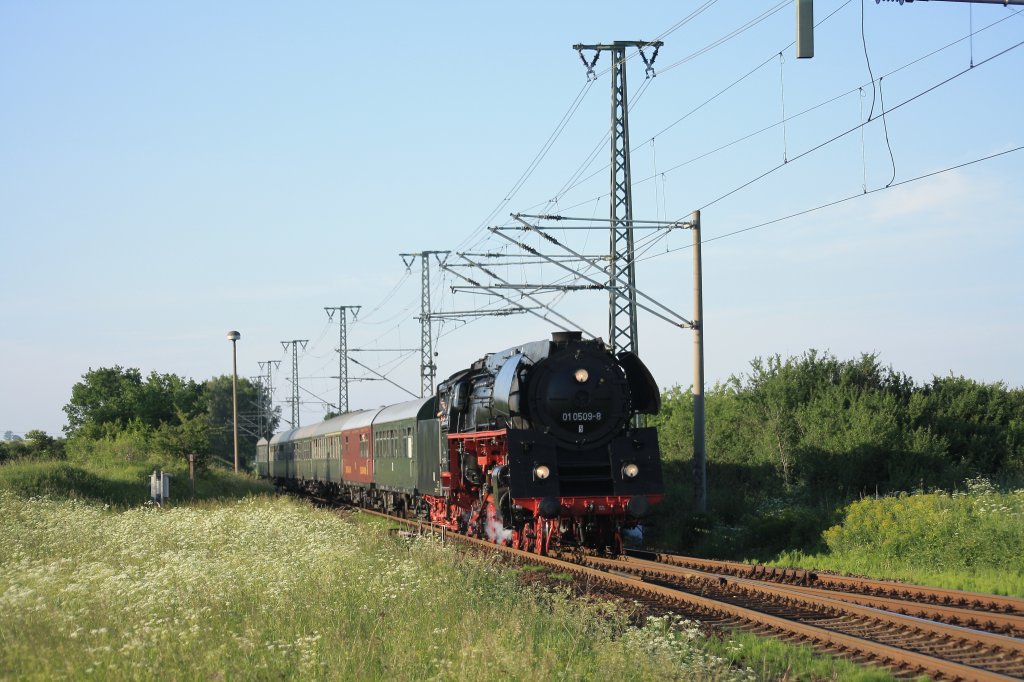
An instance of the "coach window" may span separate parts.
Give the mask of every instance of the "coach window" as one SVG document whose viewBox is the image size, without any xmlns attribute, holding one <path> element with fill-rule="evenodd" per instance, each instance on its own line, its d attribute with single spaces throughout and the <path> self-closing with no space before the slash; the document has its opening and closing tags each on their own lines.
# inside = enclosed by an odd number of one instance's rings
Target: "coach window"
<svg viewBox="0 0 1024 682">
<path fill-rule="evenodd" d="M 410 459 L 413 458 L 413 440 L 412 431 L 413 431 L 411 427 L 406 427 L 406 434 L 405 438 L 406 442 L 407 457 Z"/>
</svg>

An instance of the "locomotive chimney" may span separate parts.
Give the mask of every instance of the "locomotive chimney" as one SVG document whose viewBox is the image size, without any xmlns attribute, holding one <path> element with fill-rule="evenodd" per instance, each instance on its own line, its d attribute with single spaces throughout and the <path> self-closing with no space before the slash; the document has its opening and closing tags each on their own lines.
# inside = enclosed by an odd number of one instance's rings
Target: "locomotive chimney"
<svg viewBox="0 0 1024 682">
<path fill-rule="evenodd" d="M 552 333 L 552 342 L 558 345 L 563 345 L 571 341 L 578 341 L 582 339 L 582 331 L 559 331 Z"/>
</svg>

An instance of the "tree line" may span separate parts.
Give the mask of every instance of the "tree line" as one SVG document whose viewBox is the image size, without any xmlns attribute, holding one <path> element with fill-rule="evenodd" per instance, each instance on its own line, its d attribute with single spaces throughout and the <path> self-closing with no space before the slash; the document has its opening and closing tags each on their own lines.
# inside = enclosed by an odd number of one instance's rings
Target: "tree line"
<svg viewBox="0 0 1024 682">
<path fill-rule="evenodd" d="M 843 500 L 861 495 L 928 488 L 951 489 L 971 477 L 1024 479 L 1024 389 L 1007 387 L 1003 382 L 985 383 L 950 375 L 917 385 L 909 376 L 881 364 L 873 353 L 849 361 L 811 350 L 797 357 L 783 358 L 778 355 L 752 360 L 749 372 L 733 376 L 706 392 L 707 446 L 711 490 L 718 484 L 752 490 L 759 496 L 804 494 L 809 497 Z M 203 382 L 153 371 L 146 377 L 137 369 L 118 366 L 89 370 L 71 389 L 64 440 L 33 430 L 22 441 L 0 441 L 0 459 L 90 457 L 105 453 L 131 460 L 157 454 L 175 457 L 191 453 L 233 459 L 231 376 L 217 376 Z M 651 420 L 659 428 L 661 447 L 675 485 L 685 491 L 689 486 L 686 464 L 692 459 L 692 395 L 678 386 L 665 391 L 661 413 Z M 255 415 L 259 404 L 271 405 L 269 392 L 245 378 L 238 379 L 238 406 L 241 415 Z M 242 420 L 238 448 L 242 458 L 252 458 L 258 438 L 253 420 Z M 263 435 L 274 433 L 280 421 L 280 408 L 273 409 Z"/>
<path fill-rule="evenodd" d="M 909 376 L 882 365 L 873 353 L 849 361 L 812 350 L 785 360 L 778 355 L 753 360 L 749 373 L 734 376 L 710 390 L 706 397 L 706 446 L 710 472 L 719 471 L 719 479 L 734 477 L 766 494 L 805 493 L 809 496 L 843 500 L 866 494 L 936 488 L 951 489 L 976 476 L 1016 481 L 1024 476 L 1024 388 L 1011 388 L 1000 382 L 986 384 L 959 376 L 934 377 L 929 383 L 916 384 Z M 692 460 L 693 402 L 691 394 L 677 386 L 664 393 L 662 411 L 654 420 L 667 459 Z"/>
<path fill-rule="evenodd" d="M 138 368 L 115 367 L 91 369 L 72 388 L 70 401 L 62 408 L 66 415 L 65 439 L 54 438 L 41 431 L 30 431 L 22 441 L 0 443 L 0 462 L 13 459 L 115 458 L 130 461 L 143 461 L 162 457 L 171 461 L 195 453 L 202 467 L 213 456 L 233 461 L 232 398 L 232 378 L 228 376 L 213 377 L 201 383 L 172 374 L 151 373 L 144 377 Z M 238 412 L 248 418 L 240 420 L 239 453 L 244 462 L 253 459 L 257 440 L 274 432 L 280 420 L 280 408 L 269 411 L 269 423 L 263 422 L 261 434 L 256 416 L 260 405 L 272 405 L 267 389 L 241 377 L 237 382 Z"/>
</svg>

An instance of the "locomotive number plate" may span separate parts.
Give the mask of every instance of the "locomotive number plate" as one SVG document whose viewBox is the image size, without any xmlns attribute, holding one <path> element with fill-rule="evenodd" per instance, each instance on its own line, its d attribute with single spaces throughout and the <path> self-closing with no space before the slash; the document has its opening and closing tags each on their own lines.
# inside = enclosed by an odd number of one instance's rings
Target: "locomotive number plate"
<svg viewBox="0 0 1024 682">
<path fill-rule="evenodd" d="M 576 422 L 597 421 L 601 421 L 602 417 L 602 412 L 563 412 L 562 417 L 563 422 Z"/>
</svg>

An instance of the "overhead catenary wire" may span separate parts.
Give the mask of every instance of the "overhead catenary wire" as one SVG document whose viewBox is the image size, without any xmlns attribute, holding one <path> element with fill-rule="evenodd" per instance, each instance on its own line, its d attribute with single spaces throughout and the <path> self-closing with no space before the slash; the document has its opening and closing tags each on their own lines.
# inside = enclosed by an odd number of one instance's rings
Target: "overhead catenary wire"
<svg viewBox="0 0 1024 682">
<path fill-rule="evenodd" d="M 661 69 L 662 73 L 672 70 L 722 45 L 753 27 L 759 23 L 769 18 L 786 7 L 792 5 L 791 0 L 783 0 L 775 6 L 736 29 L 683 58 Z M 851 0 L 847 0 L 839 9 L 845 6 Z M 832 16 L 828 16 L 819 25 Z"/>
<path fill-rule="evenodd" d="M 863 94 L 863 89 L 874 84 L 868 82 L 812 105 L 795 114 L 746 134 L 661 171 L 661 175 L 668 174 L 760 135 L 766 133 L 779 126 L 822 108 L 854 93 Z M 778 55 L 773 55 L 757 66 L 650 138 L 654 139 L 681 122 L 774 60 Z M 969 39 L 969 35 L 965 35 L 918 57 L 884 74 L 881 78 L 889 77 L 949 49 Z M 1021 14 L 1024 10 L 1009 10 L 1013 13 L 1001 18 L 977 30 L 973 34 L 979 34 Z M 593 196 L 574 204 L 564 207 L 563 210 L 570 210 L 598 201 L 607 196 L 606 194 Z M 634 187 L 656 178 L 651 175 L 634 181 Z M 532 210 L 542 207 L 542 203 L 525 210 Z M 833 15 L 852 0 L 849 1 L 836 10 Z M 596 173 L 583 180 L 588 180 L 594 177 Z M 825 17 L 818 25 L 829 18 Z M 866 190 L 866 176 L 864 186 Z"/>
<path fill-rule="evenodd" d="M 975 71 L 979 67 L 999 58 L 1024 45 L 1023 40 L 995 54 L 980 62 L 974 67 L 969 67 L 958 72 L 904 100 L 889 110 L 890 114 L 966 74 Z M 788 164 L 779 164 L 766 171 L 702 205 L 699 210 L 704 210 L 709 207 L 774 173 Z M 805 157 L 823 148 L 870 123 L 870 121 L 865 121 L 818 144 L 795 156 L 789 163 Z"/>
<path fill-rule="evenodd" d="M 469 235 L 461 241 L 459 247 L 464 245 L 508 205 L 532 174 L 562 133 L 579 107 L 592 86 L 592 82 L 588 81 L 579 90 L 553 131 L 523 172 L 510 189 L 505 193 L 504 197 L 487 216 L 477 226 Z"/>
<path fill-rule="evenodd" d="M 713 95 L 689 110 L 686 114 L 645 140 L 644 144 L 664 134 L 710 104 L 768 64 L 774 61 L 779 53 L 792 46 L 795 42 L 790 42 L 787 46 L 772 54 L 756 66 Z M 605 164 L 603 167 L 584 177 L 580 177 L 583 173 L 578 170 L 555 196 L 556 201 L 572 190 L 600 174 L 608 170 L 609 164 Z M 659 73 L 664 73 L 725 43 L 730 38 L 740 34 L 743 30 L 736 30 L 679 61 L 659 70 Z M 787 0 L 761 16 L 745 25 L 744 30 L 766 19 L 789 3 Z M 816 28 L 822 25 L 852 1 L 848 0 L 816 24 Z M 587 158 L 584 169 L 591 164 L 599 149 L 609 138 L 606 133 L 603 140 Z M 544 202 L 531 206 L 530 211 L 546 204 Z M 631 152 L 637 151 L 641 145 L 632 147 Z M 598 199 L 608 195 L 603 193 Z M 581 205 L 576 203 L 573 208 Z M 632 112 L 632 103 L 629 108 Z M 546 205 L 550 205 L 550 199 Z"/>
<path fill-rule="evenodd" d="M 459 248 L 463 247 L 472 236 L 493 220 L 512 199 L 549 151 L 554 142 L 560 135 L 579 106 L 590 87 L 597 79 L 588 81 L 577 95 L 555 130 L 545 143 L 537 155 L 504 198 L 480 224 L 474 230 L 472 234 L 461 242 Z M 707 0 L 706 2 L 658 36 L 655 40 L 661 40 L 691 21 L 718 2 L 718 0 Z M 638 100 L 649 81 L 645 79 L 645 83 L 633 100 Z M 585 160 L 580 173 L 585 172 L 586 167 L 593 161 Z M 636 54 L 630 54 L 625 57 L 626 61 L 635 58 Z M 598 77 L 606 73 L 611 69 L 606 69 L 598 73 Z M 600 141 L 595 149 L 599 150 L 604 143 Z M 547 203 L 556 202 L 560 192 L 556 197 Z M 607 142 L 607 134 L 603 139 Z M 568 184 L 573 182 L 571 178 Z M 591 153 L 596 155 L 596 151 Z"/>
<path fill-rule="evenodd" d="M 735 236 L 758 229 L 839 205 L 872 194 L 892 189 L 973 165 L 1018 152 L 1024 150 L 1024 144 L 965 162 L 927 173 L 898 182 L 868 190 L 862 193 L 857 193 L 832 201 L 743 228 L 701 240 L 701 245 Z M 689 244 L 666 251 L 672 253 L 689 249 L 693 246 Z"/>
</svg>

